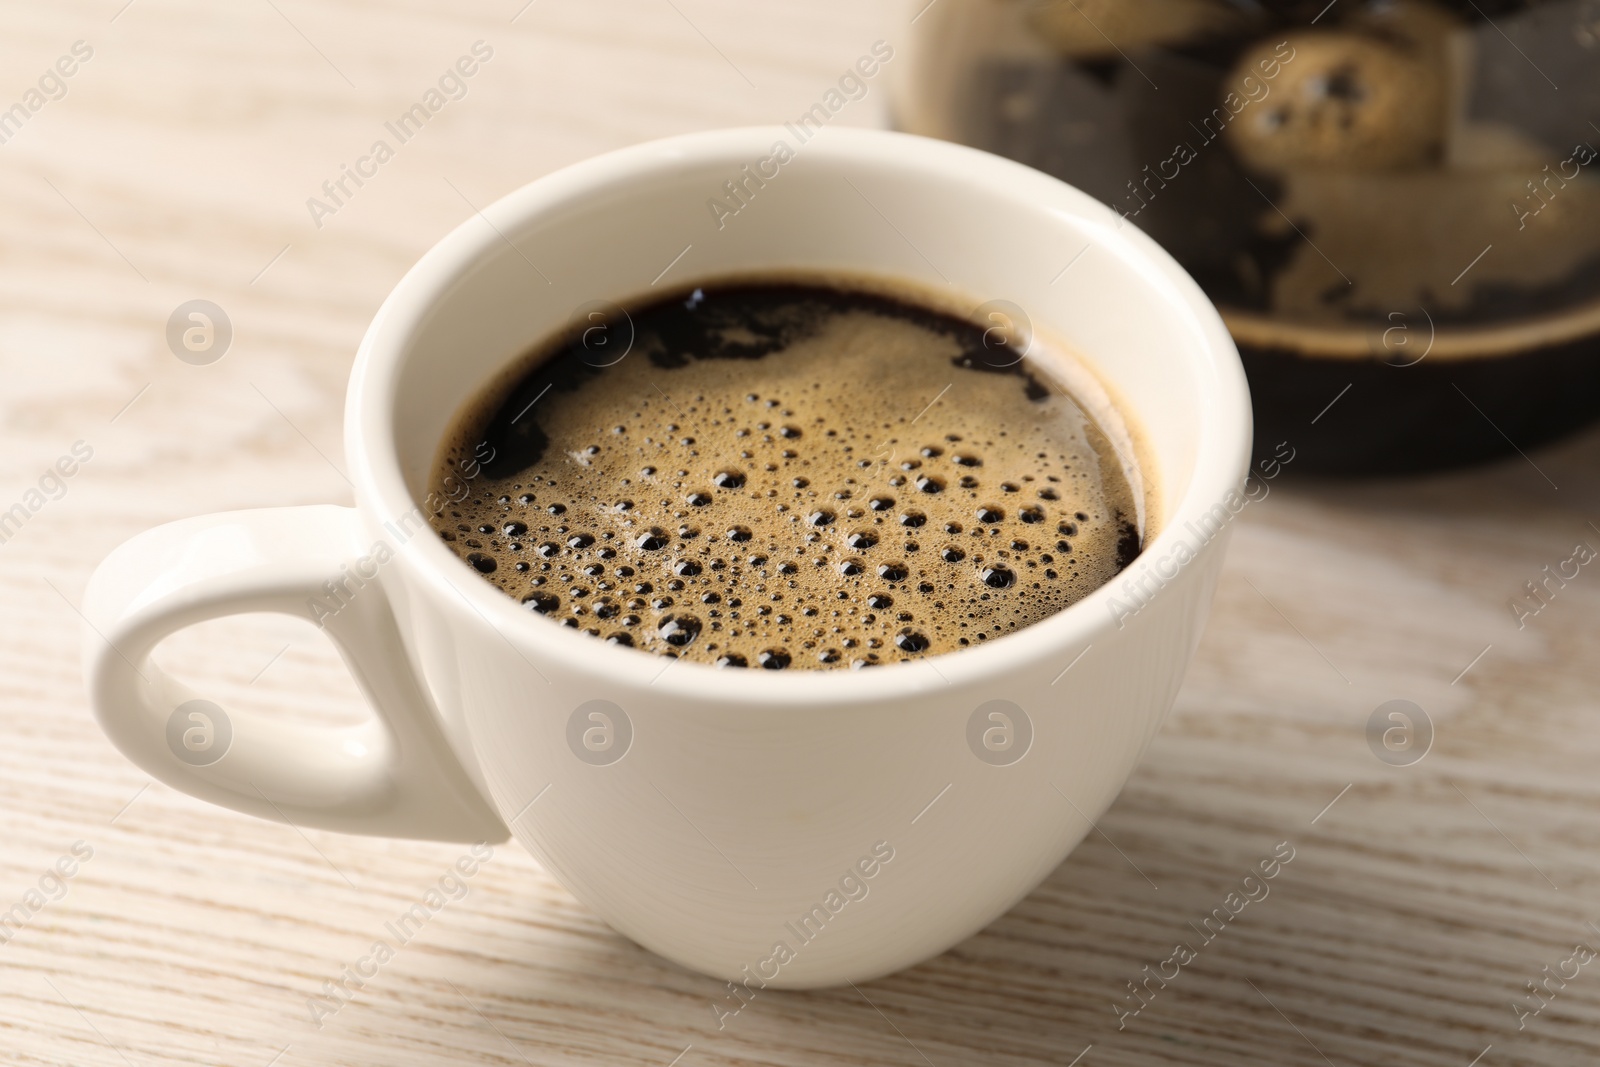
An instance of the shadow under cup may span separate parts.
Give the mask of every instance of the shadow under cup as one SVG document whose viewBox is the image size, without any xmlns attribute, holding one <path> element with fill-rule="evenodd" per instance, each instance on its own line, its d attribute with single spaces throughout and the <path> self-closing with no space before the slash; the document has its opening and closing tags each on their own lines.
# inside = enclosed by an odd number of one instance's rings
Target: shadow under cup
<svg viewBox="0 0 1600 1067">
<path fill-rule="evenodd" d="M 628 149 L 548 176 L 493 205 L 439 243 L 396 288 L 368 332 L 352 379 L 347 430 L 360 508 L 374 539 L 408 536 L 383 574 L 406 646 L 457 756 L 521 842 L 603 919 L 644 946 L 710 975 L 782 986 L 813 986 L 869 978 L 919 961 L 980 929 L 1039 883 L 1109 806 L 1169 708 L 1204 620 L 1227 535 L 1215 516 L 1247 472 L 1250 407 L 1237 355 L 1220 319 L 1186 274 L 1150 240 L 1089 197 L 1029 168 L 960 146 L 887 132 L 828 129 L 802 143 L 789 128 L 716 131 Z M 623 306 L 708 278 L 788 272 L 877 276 L 983 303 L 1006 300 L 1095 371 L 1138 435 L 1156 528 L 1125 575 L 1052 618 L 977 648 L 869 671 L 723 671 L 612 646 L 524 610 L 463 564 L 414 514 L 428 492 L 438 447 L 460 408 L 513 361 L 597 304 Z M 588 759 L 571 739 L 597 709 L 624 746 L 614 759 Z M 1028 741 L 1009 763 L 973 739 L 1002 721 Z"/>
</svg>

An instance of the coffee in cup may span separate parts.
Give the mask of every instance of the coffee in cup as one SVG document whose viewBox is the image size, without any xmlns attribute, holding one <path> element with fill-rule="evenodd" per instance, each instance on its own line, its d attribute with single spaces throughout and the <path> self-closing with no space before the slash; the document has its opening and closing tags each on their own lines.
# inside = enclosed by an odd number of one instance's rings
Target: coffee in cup
<svg viewBox="0 0 1600 1067">
<path fill-rule="evenodd" d="M 433 526 L 463 560 L 528 609 L 612 644 L 729 667 L 799 668 L 864 667 L 951 652 L 1010 633 L 1056 613 L 1109 580 L 1137 556 L 1141 542 L 1132 480 L 1106 435 L 1045 361 L 1024 357 L 1027 329 L 1003 316 L 983 324 L 953 313 L 950 296 L 860 280 L 735 278 L 640 302 L 631 313 L 616 307 L 585 312 L 570 330 L 536 346 L 460 411 L 436 462 Z"/>
</svg>

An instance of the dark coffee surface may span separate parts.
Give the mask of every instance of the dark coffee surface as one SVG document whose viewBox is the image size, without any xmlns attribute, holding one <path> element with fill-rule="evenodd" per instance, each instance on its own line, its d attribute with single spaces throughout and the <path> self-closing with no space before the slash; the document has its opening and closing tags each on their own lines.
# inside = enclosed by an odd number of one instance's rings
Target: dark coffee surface
<svg viewBox="0 0 1600 1067">
<path fill-rule="evenodd" d="M 1326 328 L 1388 329 L 1396 312 L 1456 328 L 1497 325 L 1593 306 L 1600 298 L 1600 139 L 1593 125 L 1600 100 L 1593 5 L 1573 0 L 1306 0 L 1242 4 L 1218 0 L 1040 0 L 1027 26 L 1042 48 L 991 47 L 1011 5 L 967 5 L 971 24 L 939 45 L 924 96 L 951 103 L 920 132 L 946 136 L 1020 160 L 1098 197 L 1163 244 L 1221 308 L 1269 321 Z M 1288 333 L 1273 344 L 1324 355 Z"/>
<path fill-rule="evenodd" d="M 897 298 L 813 285 L 738 283 L 699 289 L 630 310 L 628 319 L 544 346 L 459 415 L 437 463 L 435 483 L 449 497 L 444 477 L 489 456 L 461 501 L 430 517 L 439 535 L 488 580 L 533 611 L 602 639 L 654 653 L 729 666 L 811 668 L 874 665 L 958 650 L 1039 622 L 1107 582 L 1140 551 L 1134 491 L 1105 435 L 1061 385 L 978 326 Z"/>
</svg>

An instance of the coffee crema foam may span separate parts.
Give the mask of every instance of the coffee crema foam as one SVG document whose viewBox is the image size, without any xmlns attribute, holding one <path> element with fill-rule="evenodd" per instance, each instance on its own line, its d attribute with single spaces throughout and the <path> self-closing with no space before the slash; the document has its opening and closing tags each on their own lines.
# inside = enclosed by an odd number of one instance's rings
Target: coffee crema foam
<svg viewBox="0 0 1600 1067">
<path fill-rule="evenodd" d="M 436 463 L 435 486 L 476 457 L 489 457 L 466 497 L 429 517 L 439 535 L 486 579 L 533 611 L 618 645 L 729 667 L 862 667 L 956 651 L 1042 621 L 1108 581 L 1141 550 L 1134 491 L 1105 435 L 1058 382 L 1040 375 L 985 328 L 897 297 L 811 284 L 734 282 L 695 289 L 651 304 L 604 328 L 542 346 L 460 413 Z"/>
</svg>

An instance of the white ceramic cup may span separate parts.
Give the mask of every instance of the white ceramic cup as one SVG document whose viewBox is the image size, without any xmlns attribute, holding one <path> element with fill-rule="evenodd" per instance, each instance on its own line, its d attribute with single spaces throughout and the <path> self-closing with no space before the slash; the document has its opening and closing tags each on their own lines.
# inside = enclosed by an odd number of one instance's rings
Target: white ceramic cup
<svg viewBox="0 0 1600 1067">
<path fill-rule="evenodd" d="M 1057 866 L 1114 799 L 1170 707 L 1202 627 L 1224 552 L 1215 507 L 1243 482 L 1251 443 L 1248 392 L 1231 338 L 1199 288 L 1155 243 L 1088 196 L 1029 168 L 965 147 L 887 132 L 827 129 L 802 144 L 787 127 L 701 133 L 625 149 L 557 172 L 511 194 L 451 232 L 406 275 L 376 315 L 355 362 L 346 409 L 346 455 L 356 504 L 232 512 L 173 522 L 124 543 L 96 571 L 86 596 L 88 678 L 99 721 L 116 746 L 154 777 L 198 797 L 256 816 L 348 832 L 444 840 L 518 839 L 578 898 L 635 942 L 703 973 L 746 983 L 801 988 L 870 978 L 920 961 L 971 935 L 1012 906 Z M 723 670 L 613 646 L 530 612 L 483 580 L 430 531 L 419 509 L 448 420 L 497 372 L 593 300 L 621 302 L 704 278 L 783 269 L 881 274 L 1017 306 L 1084 357 L 1143 428 L 1163 527 L 1124 577 L 1044 621 L 978 647 L 876 670 Z M 161 671 L 148 655 L 165 635 L 208 618 L 264 610 L 321 621 L 376 711 L 356 729 L 310 728 L 220 708 Z M 740 181 L 747 201 L 733 217 L 707 204 Z M 781 140 L 794 158 L 768 164 Z"/>
</svg>

